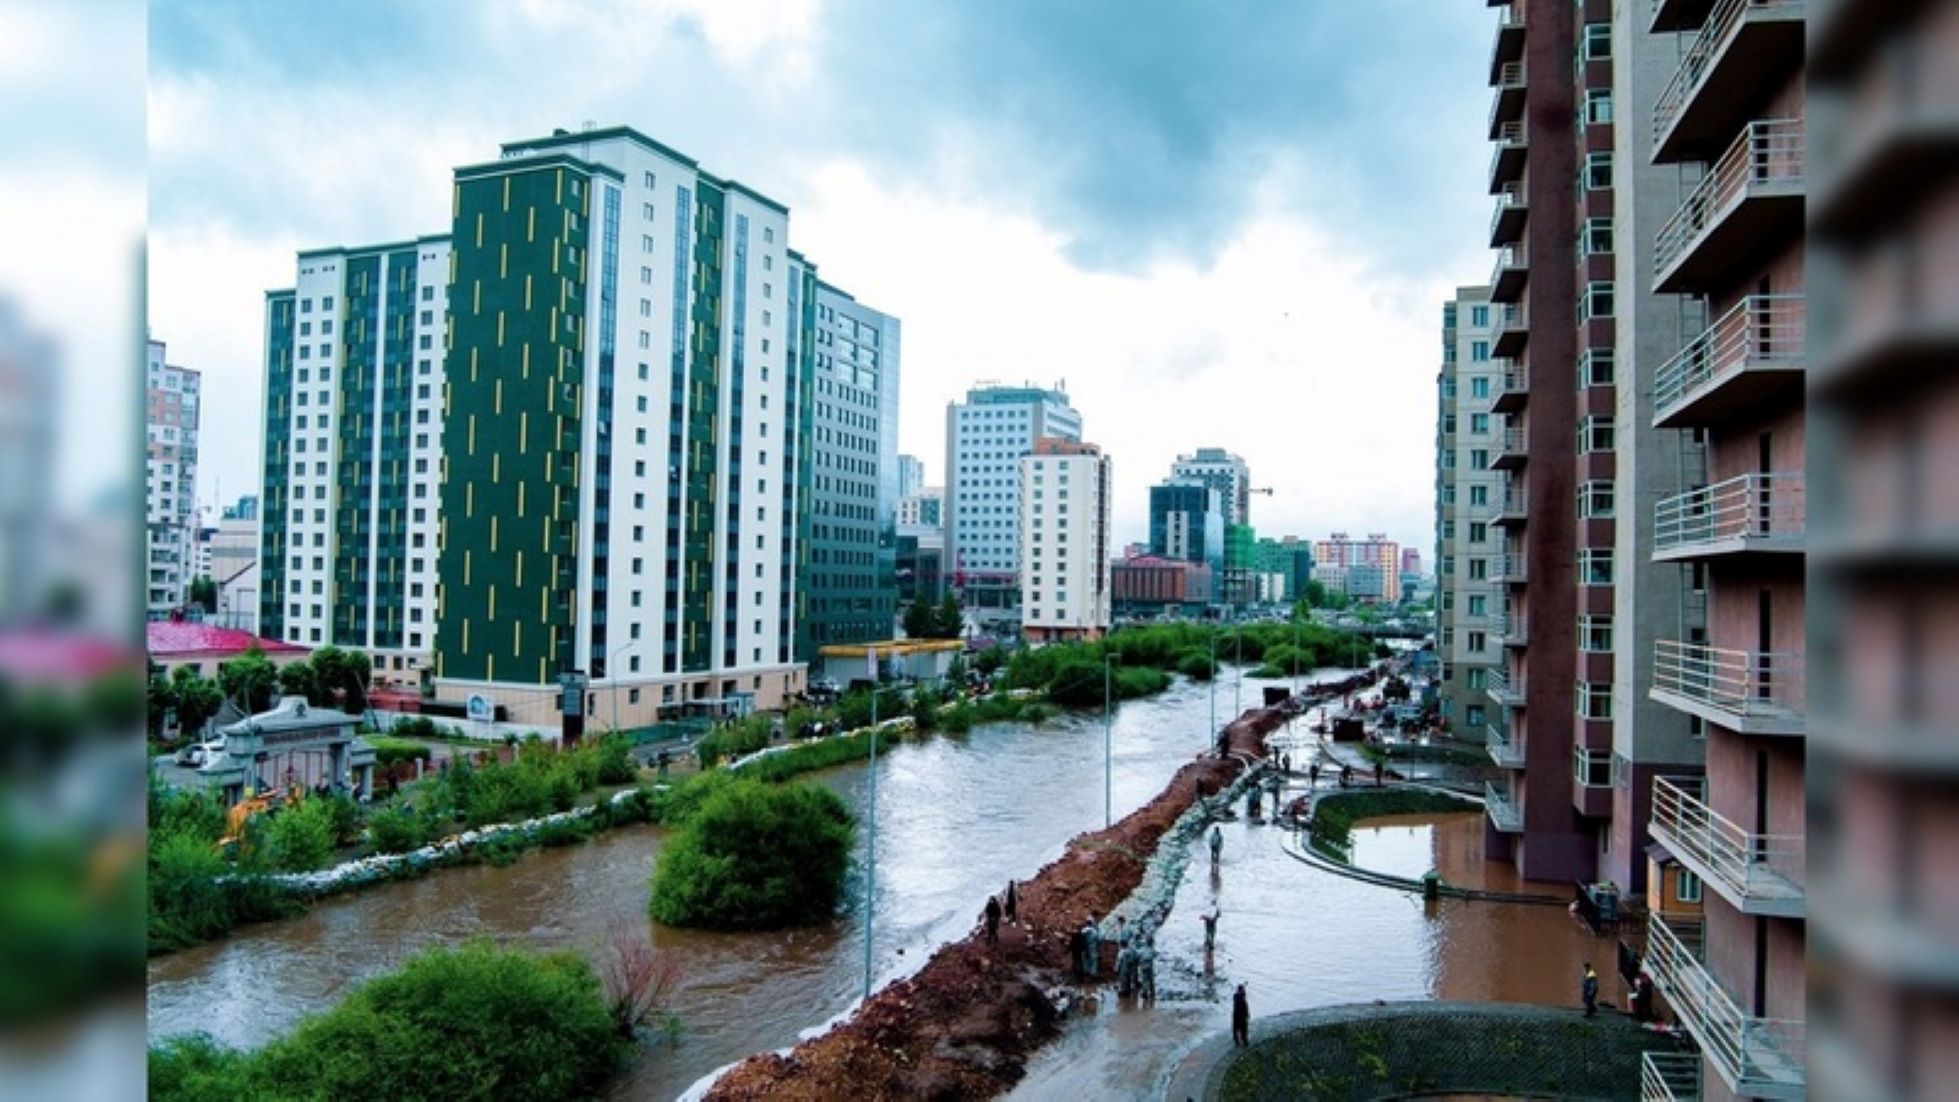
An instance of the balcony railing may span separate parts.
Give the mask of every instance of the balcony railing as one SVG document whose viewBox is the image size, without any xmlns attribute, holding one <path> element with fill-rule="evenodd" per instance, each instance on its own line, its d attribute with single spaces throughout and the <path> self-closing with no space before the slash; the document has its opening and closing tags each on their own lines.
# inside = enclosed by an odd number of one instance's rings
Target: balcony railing
<svg viewBox="0 0 1959 1102">
<path fill-rule="evenodd" d="M 1505 487 L 1494 522 L 1500 525 L 1521 523 L 1528 517 L 1528 497 L 1525 488 L 1519 485 Z"/>
<path fill-rule="evenodd" d="M 1522 182 L 1504 184 L 1495 194 L 1496 204 L 1491 220 L 1490 231 L 1492 248 L 1519 239 L 1528 210 L 1528 199 Z"/>
<path fill-rule="evenodd" d="M 1486 746 L 1492 761 L 1500 767 L 1511 769 L 1524 768 L 1525 758 L 1522 747 L 1515 742 L 1511 732 L 1500 724 L 1491 724 L 1486 726 Z"/>
<path fill-rule="evenodd" d="M 1503 646 L 1520 647 L 1527 645 L 1529 636 L 1528 631 L 1528 620 L 1526 616 L 1506 614 L 1500 635 Z"/>
<path fill-rule="evenodd" d="M 1523 677 L 1512 680 L 1505 668 L 1497 667 L 1487 671 L 1485 684 L 1487 693 L 1491 700 L 1502 706 L 1508 707 L 1523 705 L 1525 684 Z M 1494 724 L 1490 726 L 1493 731 L 1500 728 L 1502 724 Z"/>
<path fill-rule="evenodd" d="M 1655 837 L 1708 884 L 1745 912 L 1793 917 L 1802 915 L 1804 907 L 1804 838 L 1800 835 L 1767 835 L 1746 831 L 1705 804 L 1705 781 L 1696 777 L 1659 777 L 1654 781 L 1651 829 Z"/>
<path fill-rule="evenodd" d="M 1654 108 L 1654 137 L 1656 145 L 1660 144 L 1700 87 L 1722 49 L 1728 44 L 1731 34 L 1747 15 L 1755 11 L 1782 11 L 1799 15 L 1806 0 L 1718 0 L 1695 36 L 1678 69 L 1659 95 Z"/>
<path fill-rule="evenodd" d="M 1738 1094 L 1755 1097 L 1802 1098 L 1805 1084 L 1805 1029 L 1803 1021 L 1770 1019 L 1746 1014 L 1703 965 L 1701 929 L 1699 922 L 1655 914 L 1649 920 L 1646 965 L 1657 986 L 1725 1082 Z"/>
<path fill-rule="evenodd" d="M 1529 261 L 1527 248 L 1521 243 L 1506 246 L 1498 250 L 1490 280 L 1492 300 L 1498 302 L 1514 302 L 1520 295 L 1528 278 Z"/>
<path fill-rule="evenodd" d="M 1663 701 L 1748 734 L 1800 734 L 1803 728 L 1805 689 L 1804 662 L 1802 654 L 1718 649 L 1706 645 L 1661 639 L 1655 642 L 1653 691 L 1676 699 Z"/>
<path fill-rule="evenodd" d="M 1524 429 L 1514 426 L 1503 429 L 1497 438 L 1496 453 L 1492 460 L 1492 466 L 1498 469 L 1510 469 L 1523 466 L 1527 459 Z"/>
<path fill-rule="evenodd" d="M 1499 831 L 1509 833 L 1521 832 L 1523 828 L 1523 819 L 1521 811 L 1511 799 L 1509 792 L 1493 782 L 1486 782 L 1485 800 L 1488 816 Z"/>
<path fill-rule="evenodd" d="M 1515 119 L 1521 114 L 1525 96 L 1525 63 L 1521 60 L 1504 62 L 1499 66 L 1492 82 L 1496 90 L 1489 114 L 1489 133 L 1492 138 L 1498 137 L 1502 124 Z"/>
<path fill-rule="evenodd" d="M 1490 171 L 1492 193 L 1499 193 L 1504 184 L 1517 180 L 1523 172 L 1529 129 L 1523 120 L 1514 120 L 1497 125 L 1494 137 L 1495 147 L 1492 152 Z"/>
<path fill-rule="evenodd" d="M 1521 584 L 1528 581 L 1528 559 L 1522 552 L 1514 553 L 1507 551 L 1497 559 L 1499 580 L 1507 584 Z"/>
<path fill-rule="evenodd" d="M 1701 1097 L 1701 1058 L 1697 1052 L 1658 1052 L 1650 1051 L 1642 1054 L 1641 1067 L 1641 1102 L 1697 1102 Z"/>
<path fill-rule="evenodd" d="M 1737 202 L 1762 185 L 1800 185 L 1803 180 L 1805 156 L 1804 125 L 1800 118 L 1751 121 L 1657 233 L 1654 264 L 1656 276 L 1664 277 Z"/>
<path fill-rule="evenodd" d="M 1800 471 L 1746 474 L 1658 501 L 1655 508 L 1654 557 L 1668 559 L 1750 551 L 1803 551 L 1806 516 L 1805 477 Z"/>
<path fill-rule="evenodd" d="M 1805 359 L 1806 303 L 1803 294 L 1747 296 L 1659 367 L 1655 376 L 1655 424 L 1664 427 L 1669 417 L 1691 401 L 1703 400 L 1720 385 L 1756 366 L 1799 371 Z M 1747 402 L 1753 394 L 1737 394 L 1735 406 Z"/>
</svg>

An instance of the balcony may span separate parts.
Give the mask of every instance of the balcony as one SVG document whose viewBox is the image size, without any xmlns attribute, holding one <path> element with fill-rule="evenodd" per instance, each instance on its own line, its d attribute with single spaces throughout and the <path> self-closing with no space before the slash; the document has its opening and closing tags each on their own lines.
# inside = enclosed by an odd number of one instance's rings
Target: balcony
<svg viewBox="0 0 1959 1102">
<path fill-rule="evenodd" d="M 1521 769 L 1525 767 L 1526 759 L 1522 746 L 1514 741 L 1511 733 L 1500 724 L 1491 724 L 1486 726 L 1486 741 L 1487 749 L 1492 760 L 1498 767 L 1509 769 Z"/>
<path fill-rule="evenodd" d="M 1806 357 L 1806 302 L 1803 294 L 1747 296 L 1659 368 L 1655 377 L 1655 427 L 1669 429 L 1691 428 L 1717 424 L 1783 390 L 1802 388 Z"/>
<path fill-rule="evenodd" d="M 1714 0 L 1649 0 L 1648 5 L 1651 9 L 1649 29 L 1654 33 L 1661 33 L 1695 29 L 1703 23 Z"/>
<path fill-rule="evenodd" d="M 1506 551 L 1498 560 L 1498 577 L 1502 583 L 1512 585 L 1526 584 L 1528 580 L 1528 561 L 1524 553 Z"/>
<path fill-rule="evenodd" d="M 1492 355 L 1499 358 L 1519 358 L 1529 340 L 1527 311 L 1517 304 L 1499 305 L 1497 312 L 1497 333 L 1492 345 Z"/>
<path fill-rule="evenodd" d="M 1525 702 L 1525 681 L 1521 676 L 1513 681 L 1504 667 L 1496 667 L 1487 671 L 1485 684 L 1487 694 L 1492 701 L 1502 707 L 1522 707 Z M 1500 730 L 1501 724 L 1492 725 L 1492 731 Z"/>
<path fill-rule="evenodd" d="M 1493 140 L 1499 138 L 1503 124 L 1521 119 L 1525 102 L 1525 65 L 1522 60 L 1501 63 L 1492 82 L 1496 90 L 1490 111 L 1488 137 Z"/>
<path fill-rule="evenodd" d="M 1641 1102 L 1687 1102 L 1701 1099 L 1701 1056 L 1692 1052 L 1661 1052 L 1649 1051 L 1641 1054 Z"/>
<path fill-rule="evenodd" d="M 1740 476 L 1660 500 L 1655 506 L 1654 561 L 1683 561 L 1733 555 L 1802 553 L 1805 549 L 1806 483 L 1802 472 L 1773 472 Z"/>
<path fill-rule="evenodd" d="M 1491 301 L 1501 303 L 1513 303 L 1520 299 L 1528 278 L 1528 251 L 1524 245 L 1518 244 L 1499 249 L 1491 277 Z"/>
<path fill-rule="evenodd" d="M 1651 699 L 1742 734 L 1764 736 L 1803 736 L 1806 727 L 1804 662 L 1801 654 L 1730 650 L 1671 640 L 1657 640 Z"/>
<path fill-rule="evenodd" d="M 1499 83 L 1503 66 L 1522 58 L 1524 49 L 1526 26 L 1526 13 L 1524 3 L 1518 2 L 1502 4 L 1493 45 L 1489 80 L 1492 85 Z"/>
<path fill-rule="evenodd" d="M 1496 208 L 1491 218 L 1490 235 L 1490 246 L 1494 248 L 1521 241 L 1528 214 L 1528 201 L 1523 183 L 1505 184 L 1496 196 Z"/>
<path fill-rule="evenodd" d="M 1491 157 L 1489 190 L 1491 194 L 1500 193 L 1504 186 L 1521 180 L 1527 158 L 1527 125 L 1523 120 L 1501 123 L 1494 138 L 1495 147 Z"/>
<path fill-rule="evenodd" d="M 1523 407 L 1527 400 L 1529 384 L 1529 371 L 1527 366 L 1504 360 L 1492 410 L 1499 412 L 1514 412 Z"/>
<path fill-rule="evenodd" d="M 1804 838 L 1800 835 L 1765 835 L 1746 831 L 1705 804 L 1705 781 L 1697 777 L 1659 777 L 1654 780 L 1651 828 L 1652 836 L 1710 887 L 1745 914 L 1802 918 L 1806 909 L 1804 881 Z"/>
<path fill-rule="evenodd" d="M 1523 615 L 1510 616 L 1506 614 L 1502 623 L 1501 640 L 1503 646 L 1519 648 L 1526 646 L 1528 642 L 1528 618 Z"/>
<path fill-rule="evenodd" d="M 1802 62 L 1806 0 L 1716 0 L 1670 82 L 1662 89 L 1654 108 L 1654 163 L 1705 159 L 1718 142 L 1742 123 L 1750 106 Z"/>
<path fill-rule="evenodd" d="M 1521 526 L 1526 522 L 1528 515 L 1528 498 L 1524 487 L 1512 485 L 1505 488 L 1492 523 L 1500 527 Z"/>
<path fill-rule="evenodd" d="M 1654 914 L 1649 921 L 1646 966 L 1655 983 L 1725 1083 L 1737 1095 L 1756 1098 L 1801 1099 L 1805 1091 L 1805 1030 L 1803 1021 L 1760 1018 L 1745 1014 L 1733 998 L 1721 987 L 1703 963 L 1700 922 Z"/>
<path fill-rule="evenodd" d="M 1660 293 L 1698 293 L 1728 278 L 1780 244 L 1798 239 L 1803 229 L 1805 146 L 1802 119 L 1751 121 L 1657 233 L 1655 255 L 1655 290 Z"/>
<path fill-rule="evenodd" d="M 1486 782 L 1485 801 L 1486 812 L 1491 822 L 1498 831 L 1505 833 L 1520 833 L 1523 829 L 1523 818 L 1521 810 L 1512 800 L 1508 791 L 1491 782 Z"/>
<path fill-rule="evenodd" d="M 1492 467 L 1496 469 L 1518 469 L 1524 466 L 1527 461 L 1527 456 L 1524 431 L 1521 427 L 1512 426 L 1504 429 L 1499 438 L 1496 453 L 1492 458 Z"/>
</svg>

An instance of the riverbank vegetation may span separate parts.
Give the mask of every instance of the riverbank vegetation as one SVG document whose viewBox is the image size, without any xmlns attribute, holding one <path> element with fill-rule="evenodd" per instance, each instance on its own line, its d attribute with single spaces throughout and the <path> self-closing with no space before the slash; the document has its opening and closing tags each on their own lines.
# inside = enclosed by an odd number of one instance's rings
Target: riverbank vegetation
<svg viewBox="0 0 1959 1102">
<path fill-rule="evenodd" d="M 200 1034 L 169 1038 L 149 1048 L 149 1096 L 162 1102 L 231 1102 L 246 1098 L 351 1098 L 377 1095 L 435 1100 L 541 1100 L 598 1097 L 626 1048 L 615 1020 L 622 993 L 608 992 L 589 964 L 575 952 L 536 956 L 476 941 L 454 950 L 434 948 L 408 961 L 400 970 L 366 982 L 333 1009 L 304 1020 L 291 1033 L 249 1053 L 221 1045 Z"/>
<path fill-rule="evenodd" d="M 666 925 L 731 930 L 769 929 L 820 922 L 832 917 L 840 901 L 855 828 L 855 818 L 837 794 L 816 784 L 775 785 L 743 776 L 723 775 L 707 786 L 707 793 L 671 834 L 654 869 L 650 910 L 653 918 Z"/>
</svg>

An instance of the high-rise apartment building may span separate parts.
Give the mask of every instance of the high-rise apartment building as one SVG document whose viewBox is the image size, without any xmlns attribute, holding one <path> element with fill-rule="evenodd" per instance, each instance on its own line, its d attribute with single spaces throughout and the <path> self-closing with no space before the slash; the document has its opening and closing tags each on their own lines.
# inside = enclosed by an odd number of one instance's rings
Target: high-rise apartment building
<svg viewBox="0 0 1959 1102">
<path fill-rule="evenodd" d="M 167 615 L 184 604 L 192 580 L 197 511 L 196 507 L 201 376 L 198 371 L 167 363 L 165 342 L 150 340 L 147 346 L 146 403 L 146 607 L 151 618 Z"/>
<path fill-rule="evenodd" d="M 819 280 L 816 286 L 816 345 L 812 361 L 814 379 L 809 554 L 803 632 L 808 648 L 798 656 L 808 662 L 821 645 L 890 639 L 896 614 L 896 529 L 901 464 L 896 445 L 901 353 L 900 320 L 860 303 L 846 292 Z"/>
<path fill-rule="evenodd" d="M 1568 882 L 1592 874 L 1596 843 L 1574 803 L 1578 612 L 1576 577 L 1581 516 L 1588 545 L 1611 544 L 1601 525 L 1614 509 L 1605 455 L 1591 454 L 1581 482 L 1578 445 L 1581 414 L 1576 368 L 1580 315 L 1586 319 L 1588 340 L 1609 314 L 1609 284 L 1583 304 L 1573 235 L 1586 182 L 1580 170 L 1610 169 L 1609 141 L 1602 158 L 1579 157 L 1577 66 L 1572 53 L 1580 22 L 1573 0 L 1512 0 L 1502 5 L 1489 68 L 1492 86 L 1490 191 L 1497 199 L 1490 240 L 1500 249 L 1491 284 L 1494 411 L 1506 414 L 1489 462 L 1505 475 L 1497 519 L 1506 541 L 1499 551 L 1505 594 L 1496 636 L 1506 655 L 1490 678 L 1502 713 L 1490 735 L 1493 755 L 1509 772 L 1505 781 L 1488 786 L 1486 852 L 1511 861 L 1527 878 Z M 1598 698 L 1585 703 L 1595 720 L 1609 695 L 1609 681 L 1598 675 Z M 1609 396 L 1587 399 L 1586 414 L 1610 413 Z M 1592 294 L 1594 267 L 1587 267 L 1583 287 Z"/>
<path fill-rule="evenodd" d="M 942 529 L 944 524 L 944 488 L 927 486 L 899 499 L 897 519 L 901 529 L 923 527 Z"/>
<path fill-rule="evenodd" d="M 1111 500 L 1111 460 L 1094 444 L 1059 438 L 1041 438 L 1019 462 L 1021 476 L 1019 582 L 1023 600 L 1022 631 L 1029 642 L 1100 638 L 1110 627 L 1112 603 L 1109 527 Z"/>
<path fill-rule="evenodd" d="M 1329 539 L 1314 541 L 1313 550 L 1317 578 L 1319 567 L 1327 568 L 1330 576 L 1342 579 L 1342 591 L 1351 596 L 1391 603 L 1399 600 L 1400 545 L 1382 533 L 1370 533 L 1365 540 L 1351 539 L 1346 532 L 1334 532 Z"/>
<path fill-rule="evenodd" d="M 1959 373 L 1952 370 L 1959 319 L 1959 176 L 1959 83 L 1954 83 L 1959 4 L 1842 0 L 1813 6 L 1807 29 L 1808 137 L 1815 156 L 1809 207 L 1811 285 L 1840 295 L 1843 313 L 1809 312 L 1811 357 L 1796 345 L 1796 363 L 1807 368 L 1809 655 L 1807 667 L 1809 838 L 1804 849 L 1814 899 L 1807 1059 L 1814 1097 L 1928 1099 L 1952 1091 L 1959 1006 L 1959 932 L 1951 855 L 1959 841 L 1953 794 L 1959 773 L 1959 547 L 1959 498 L 1952 493 L 1959 464 Z"/>
<path fill-rule="evenodd" d="M 1508 698 L 1512 687 L 1502 680 L 1500 636 L 1504 581 L 1513 568 L 1504 555 L 1500 518 L 1521 512 L 1521 490 L 1514 503 L 1505 501 L 1503 479 L 1489 466 L 1500 438 L 1497 413 L 1491 412 L 1502 374 L 1490 353 L 1496 332 L 1495 312 L 1486 287 L 1460 287 L 1442 310 L 1442 365 L 1438 381 L 1436 521 L 1437 643 L 1440 666 L 1439 705 L 1441 718 L 1454 739 L 1487 743 L 1500 766 L 1515 758 L 1503 707 L 1486 693 Z"/>
<path fill-rule="evenodd" d="M 1249 524 L 1249 498 L 1252 490 L 1248 466 L 1244 459 L 1221 448 L 1200 447 L 1192 454 L 1179 456 L 1172 465 L 1171 478 L 1175 480 L 1195 480 L 1217 490 L 1226 525 Z"/>
<path fill-rule="evenodd" d="M 455 175 L 450 342 L 443 428 L 436 686 L 450 697 L 482 692 L 522 721 L 552 722 L 562 674 L 586 673 L 597 719 L 626 726 L 647 723 L 672 707 L 748 700 L 771 707 L 803 684 L 793 626 L 801 585 L 799 490 L 810 484 L 818 294 L 813 270 L 791 260 L 786 207 L 629 128 L 609 128 L 508 143 L 495 161 L 459 168 Z"/>
<path fill-rule="evenodd" d="M 1692 319 L 1671 359 L 1635 369 L 1652 385 L 1652 425 L 1693 437 L 1705 466 L 1674 494 L 1652 497 L 1652 556 L 1684 576 L 1683 590 L 1705 592 L 1704 611 L 1682 620 L 1677 634 L 1654 641 L 1649 696 L 1703 732 L 1705 768 L 1652 778 L 1650 833 L 1706 889 L 1700 917 L 1654 914 L 1648 923 L 1646 969 L 1701 1050 L 1699 1088 L 1708 1097 L 1802 1097 L 1805 1086 L 1806 893 L 1805 884 L 1805 418 L 1803 354 L 1807 321 L 1804 257 L 1805 137 L 1803 72 L 1806 4 L 1797 0 L 1660 0 L 1626 26 L 1659 39 L 1670 73 L 1650 102 L 1624 120 L 1651 135 L 1633 145 L 1688 186 L 1664 220 L 1629 227 L 1651 254 L 1634 275 L 1659 295 L 1680 296 L 1680 317 Z"/>
<path fill-rule="evenodd" d="M 445 341 L 451 254 L 447 237 L 432 236 L 358 248 L 322 248 L 299 253 L 293 288 L 267 292 L 263 459 L 259 527 L 258 630 L 265 637 L 302 645 L 355 647 L 371 654 L 377 683 L 418 683 L 435 649 L 437 570 L 445 398 Z"/>
<path fill-rule="evenodd" d="M 1207 564 L 1215 575 L 1223 569 L 1225 523 L 1218 491 L 1197 479 L 1173 479 L 1150 487 L 1149 495 L 1149 554 L 1155 557 Z"/>
<path fill-rule="evenodd" d="M 964 402 L 948 403 L 946 429 L 945 567 L 967 607 L 980 619 L 1009 620 L 1019 606 L 1021 487 L 1021 458 L 1032 453 L 1036 439 L 1081 440 L 1081 418 L 1061 389 L 983 384 L 970 389 Z"/>
</svg>

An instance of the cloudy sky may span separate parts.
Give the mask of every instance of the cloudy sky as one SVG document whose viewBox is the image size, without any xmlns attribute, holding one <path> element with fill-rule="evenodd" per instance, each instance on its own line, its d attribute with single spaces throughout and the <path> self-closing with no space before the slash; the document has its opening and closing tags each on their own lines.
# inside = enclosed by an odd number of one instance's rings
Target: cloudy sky
<svg viewBox="0 0 1959 1102">
<path fill-rule="evenodd" d="M 944 405 L 977 380 L 1065 382 L 1091 438 L 1115 456 L 1119 539 L 1144 538 L 1148 490 L 1179 451 L 1219 444 L 1244 454 L 1271 497 L 1253 499 L 1261 535 L 1378 531 L 1430 548 L 1434 397 L 1440 301 L 1488 272 L 1484 74 L 1492 16 L 1463 0 L 1099 0 L 918 3 L 914 0 L 351 0 L 322 4 L 158 0 L 151 13 L 149 318 L 174 360 L 205 372 L 203 497 L 215 504 L 256 490 L 264 290 L 292 284 L 295 250 L 446 232 L 453 166 L 492 159 L 500 142 L 593 123 L 631 125 L 790 205 L 793 242 L 835 283 L 904 320 L 900 446 L 942 472 Z"/>
</svg>

